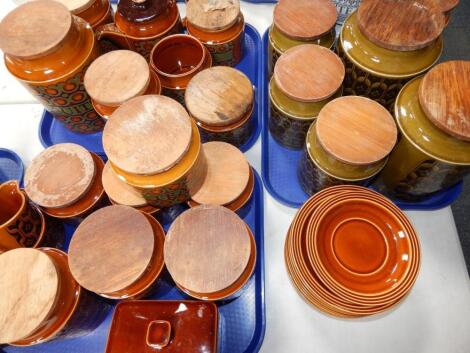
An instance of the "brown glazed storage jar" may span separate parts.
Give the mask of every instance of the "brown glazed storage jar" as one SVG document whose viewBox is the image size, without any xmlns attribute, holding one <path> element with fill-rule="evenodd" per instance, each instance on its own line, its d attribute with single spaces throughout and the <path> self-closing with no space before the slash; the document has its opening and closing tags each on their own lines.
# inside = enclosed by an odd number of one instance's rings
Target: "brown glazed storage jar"
<svg viewBox="0 0 470 353">
<path fill-rule="evenodd" d="M 110 0 L 56 0 L 58 1 L 67 7 L 70 12 L 74 15 L 79 17 L 85 20 L 95 30 L 99 26 L 113 22 L 114 18 L 114 12 L 111 6 Z"/>
<path fill-rule="evenodd" d="M 104 122 L 93 109 L 90 99 L 83 85 L 83 76 L 87 67 L 99 54 L 92 28 L 81 18 L 71 15 L 65 6 L 57 2 L 49 0 L 39 0 L 21 5 L 8 14 L 0 23 L 0 47 L 3 51 L 6 68 L 17 79 L 36 97 L 55 118 L 59 120 L 71 131 L 81 133 L 92 133 L 102 130 Z"/>
<path fill-rule="evenodd" d="M 395 145 L 397 138 L 397 129 L 393 118 L 389 112 L 379 104 L 365 97 L 349 96 L 335 99 L 326 105 L 321 111 L 316 122 L 311 125 L 307 137 L 303 153 L 299 163 L 298 172 L 299 180 L 303 189 L 307 194 L 311 195 L 327 187 L 342 184 L 351 184 L 366 185 L 384 166 L 387 161 L 387 157 Z"/>
<path fill-rule="evenodd" d="M 268 124 L 271 135 L 277 142 L 286 147 L 300 150 L 304 145 L 307 132 L 310 126 L 324 106 L 329 102 L 343 93 L 341 87 L 345 73 L 344 66 L 339 57 L 329 49 L 313 44 L 305 44 L 293 47 L 281 55 L 275 66 L 274 74 L 269 83 L 270 111 Z"/>
<path fill-rule="evenodd" d="M 21 248 L 8 251 L 0 255 L 0 343 L 18 346 L 30 346 L 54 339 L 59 339 L 86 335 L 97 327 L 105 317 L 110 307 L 93 295 L 83 290 L 73 278 L 69 270 L 67 262 L 67 254 L 57 249 L 49 248 L 31 249 Z"/>
<path fill-rule="evenodd" d="M 186 28 L 188 33 L 197 38 L 204 44 L 211 54 L 214 65 L 234 66 L 240 62 L 243 56 L 244 34 L 244 30 L 245 24 L 243 15 L 240 10 L 240 5 L 239 0 L 221 0 L 217 1 L 207 0 L 186 0 Z"/>
<path fill-rule="evenodd" d="M 188 84 L 185 95 L 186 107 L 190 115 L 196 122 L 200 130 L 202 141 L 223 141 L 239 147 L 249 140 L 254 130 L 253 114 L 254 108 L 254 94 L 252 84 L 247 76 L 239 70 L 227 67 L 213 67 L 202 71 L 195 75 Z"/>
<path fill-rule="evenodd" d="M 103 297 L 111 299 L 124 299 L 141 297 L 149 293 L 159 276 L 164 266 L 163 257 L 163 247 L 165 236 L 163 228 L 155 218 L 127 206 L 113 205 L 96 211 L 86 218 L 78 227 L 72 237 L 69 248 L 69 264 L 72 275 L 81 286 Z"/>
</svg>

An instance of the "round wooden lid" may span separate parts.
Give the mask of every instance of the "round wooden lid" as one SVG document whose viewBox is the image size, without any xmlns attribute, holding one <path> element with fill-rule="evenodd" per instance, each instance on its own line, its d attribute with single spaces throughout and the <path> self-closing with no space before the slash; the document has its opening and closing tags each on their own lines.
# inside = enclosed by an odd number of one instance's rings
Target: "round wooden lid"
<svg viewBox="0 0 470 353">
<path fill-rule="evenodd" d="M 273 19 L 276 28 L 290 38 L 302 40 L 312 40 L 317 38 L 332 30 L 336 23 L 338 14 L 335 6 L 331 0 L 279 0 L 274 9 Z"/>
<path fill-rule="evenodd" d="M 139 191 L 135 188 L 129 185 L 119 178 L 113 170 L 109 162 L 107 162 L 103 170 L 102 177 L 102 181 L 104 189 L 109 198 L 115 202 L 119 204 L 134 207 L 141 207 L 147 205 L 147 203 L 145 199 Z"/>
<path fill-rule="evenodd" d="M 437 3 L 442 12 L 446 13 L 454 9 L 459 4 L 459 0 L 436 0 Z"/>
<path fill-rule="evenodd" d="M 348 96 L 338 98 L 328 103 L 320 112 L 316 122 L 316 131 L 319 142 L 326 151 L 337 159 L 349 164 L 360 165 L 372 164 L 381 160 L 391 152 L 397 140 L 397 130 L 395 122 L 389 111 L 378 103 L 367 98 L 355 96 Z"/>
<path fill-rule="evenodd" d="M 445 26 L 445 19 L 443 14 L 436 4 L 434 0 L 417 0 L 413 1 L 405 0 L 363 0 L 357 12 L 357 20 L 359 28 L 364 35 L 371 41 L 377 45 L 387 49 L 402 51 L 408 51 L 417 50 L 428 46 L 440 36 Z"/>
<path fill-rule="evenodd" d="M 229 67 L 220 66 L 211 68 L 202 71 L 192 78 L 187 87 L 185 94 L 185 101 L 187 109 L 194 118 L 206 124 L 214 126 L 223 126 L 232 124 L 240 120 L 252 106 L 253 102 L 253 90 L 251 82 L 246 75 L 238 70 Z"/>
<path fill-rule="evenodd" d="M 274 80 L 279 89 L 287 96 L 297 101 L 306 102 L 315 102 L 323 100 L 331 96 L 341 87 L 345 74 L 345 70 L 344 65 L 340 58 L 332 51 L 324 47 L 311 44 L 304 44 L 292 48 L 283 53 L 276 63 L 274 70 Z"/>
<path fill-rule="evenodd" d="M 225 205 L 234 201 L 241 195 L 247 186 L 250 174 L 250 167 L 244 155 L 239 149 L 228 143 L 215 141 L 206 143 L 203 146 L 204 154 L 206 158 L 207 166 L 207 173 L 201 188 L 191 198 L 199 204 L 208 204 Z"/>
<path fill-rule="evenodd" d="M 135 174 L 150 175 L 159 173 L 169 169 L 179 161 L 190 147 L 192 129 L 190 117 L 182 105 L 173 99 L 157 95 L 147 95 L 134 98 L 126 102 L 113 112 L 104 128 L 103 137 L 103 147 L 109 159 L 119 168 L 129 173 Z"/>
<path fill-rule="evenodd" d="M 181 214 L 172 224 L 166 237 L 164 248 L 164 256 L 167 267 L 173 279 L 183 287 L 194 292 L 203 294 L 216 292 L 227 288 L 235 282 L 243 273 L 248 263 L 251 251 L 249 234 L 246 225 L 238 215 L 222 206 L 210 205 L 202 205 L 190 209 Z"/>
<path fill-rule="evenodd" d="M 51 146 L 35 157 L 26 171 L 24 180 L 25 186 L 25 190 L 31 200 L 42 207 L 53 208 L 58 208 L 67 206 L 72 204 L 82 197 L 89 189 L 93 182 L 96 170 L 92 155 L 82 146 L 71 143 L 64 143 Z"/>
<path fill-rule="evenodd" d="M 53 262 L 45 253 L 35 249 L 20 248 L 3 253 L 0 257 L 0 344 L 11 343 L 26 338 L 31 334 L 46 320 L 54 305 L 59 289 L 59 279 L 57 271 Z"/>
<path fill-rule="evenodd" d="M 78 14 L 87 9 L 96 1 L 94 0 L 55 0 L 58 1 L 67 7 L 70 12 L 74 14 Z"/>
<path fill-rule="evenodd" d="M 116 50 L 103 55 L 96 59 L 87 70 L 84 79 L 85 89 L 93 100 L 102 105 L 117 106 L 132 98 L 143 94 L 146 90 L 150 81 L 150 71 L 149 66 L 144 57 L 137 53 L 129 50 Z"/>
<path fill-rule="evenodd" d="M 0 47 L 6 54 L 22 58 L 31 58 L 44 55 L 58 47 L 67 35 L 72 26 L 72 17 L 68 9 L 63 5 L 55 1 L 47 0 L 39 0 L 21 5 L 9 13 L 0 23 Z"/>
<path fill-rule="evenodd" d="M 147 268 L 151 260 L 154 247 L 154 237 L 151 225 L 144 214 L 128 206 L 115 205 L 99 209 L 86 218 L 77 228 L 72 238 L 69 248 L 69 266 L 73 276 L 80 285 L 89 290 L 99 294 L 107 294 L 124 289 L 140 278 Z"/>
<path fill-rule="evenodd" d="M 449 61 L 436 66 L 424 76 L 419 89 L 419 98 L 420 104 L 428 119 L 444 132 L 463 140 L 470 141 L 470 61 Z"/>
<path fill-rule="evenodd" d="M 186 13 L 187 19 L 193 26 L 202 30 L 211 31 L 219 31 L 227 28 L 231 26 L 236 22 L 240 12 L 240 5 L 239 0 L 188 0 L 186 3 Z"/>
</svg>

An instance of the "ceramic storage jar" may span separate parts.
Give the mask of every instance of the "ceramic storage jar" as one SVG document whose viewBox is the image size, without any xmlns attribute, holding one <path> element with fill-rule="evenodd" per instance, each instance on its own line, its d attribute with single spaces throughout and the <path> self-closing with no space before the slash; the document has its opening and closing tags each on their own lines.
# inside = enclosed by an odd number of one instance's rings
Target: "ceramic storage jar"
<svg viewBox="0 0 470 353">
<path fill-rule="evenodd" d="M 104 122 L 93 109 L 90 99 L 83 85 L 83 76 L 87 67 L 99 54 L 92 28 L 85 21 L 78 17 L 72 16 L 66 7 L 58 2 L 47 0 L 39 0 L 21 5 L 7 15 L 0 23 L 0 47 L 3 51 L 6 68 L 17 79 L 37 98 L 54 117 L 62 122 L 66 127 L 74 132 L 85 133 L 92 133 L 102 130 Z"/>
<path fill-rule="evenodd" d="M 274 10 L 273 17 L 273 22 L 268 34 L 268 72 L 270 76 L 277 60 L 285 51 L 295 46 L 303 44 L 316 44 L 331 49 L 334 44 L 336 35 L 335 30 L 335 26 L 337 18 L 337 10 L 331 0 L 279 0 Z"/>
<path fill-rule="evenodd" d="M 223 141 L 239 147 L 248 141 L 252 135 L 254 128 L 253 124 L 254 98 L 253 86 L 248 77 L 242 72 L 232 68 L 224 67 L 214 67 L 202 71 L 195 75 L 188 84 L 185 95 L 185 105 L 190 115 L 196 122 L 200 130 L 202 141 Z"/>
<path fill-rule="evenodd" d="M 148 94 L 161 94 L 161 86 L 157 75 L 151 71 L 149 65 L 143 56 L 135 52 L 127 50 L 115 50 L 101 56 L 92 63 L 85 73 L 84 81 L 85 89 L 91 98 L 93 106 L 98 114 L 106 120 L 122 103 L 137 96 Z"/>
<path fill-rule="evenodd" d="M 392 194 L 396 197 L 408 200 L 419 200 L 434 193 L 452 186 L 461 181 L 470 170 L 470 61 L 450 61 L 438 65 L 422 77 L 417 78 L 409 82 L 402 90 L 397 98 L 395 113 L 397 123 L 401 133 L 401 139 L 392 154 L 378 181 L 379 188 L 383 191 Z"/>
<path fill-rule="evenodd" d="M 344 66 L 339 57 L 329 49 L 314 44 L 307 44 L 297 46 L 286 51 L 279 59 L 275 66 L 274 73 L 269 84 L 270 109 L 269 120 L 269 130 L 273 138 L 283 146 L 295 149 L 301 149 L 304 145 L 307 131 L 325 104 L 337 97 L 341 96 L 342 90 L 341 86 L 344 78 L 345 72 Z"/>
<path fill-rule="evenodd" d="M 440 56 L 443 48 L 443 42 L 441 34 L 444 28 L 445 21 L 444 16 L 436 6 L 434 0 L 398 1 L 364 0 L 357 11 L 350 15 L 343 25 L 337 47 L 338 51 L 346 66 L 346 78 L 344 84 L 344 94 L 365 96 L 377 101 L 392 112 L 396 97 L 403 86 L 410 79 L 427 71 L 436 63 Z"/>
<path fill-rule="evenodd" d="M 69 270 L 67 260 L 67 254 L 57 249 L 50 248 L 30 249 L 21 248 L 12 250 L 0 255 L 0 343 L 18 346 L 30 346 L 54 339 L 73 337 L 87 334 L 99 325 L 109 310 L 109 306 L 81 288 L 73 278 Z"/>
<path fill-rule="evenodd" d="M 234 212 L 224 207 L 215 205 L 201 205 L 183 212 L 172 224 L 165 239 L 164 252 L 165 264 L 177 286 L 184 292 L 194 298 L 207 301 L 226 300 L 234 298 L 242 294 L 243 288 L 251 277 L 256 263 L 256 245 L 251 231 L 246 223 Z"/>
<path fill-rule="evenodd" d="M 397 138 L 397 129 L 391 114 L 379 104 L 365 97 L 349 96 L 339 98 L 327 104 L 321 111 L 315 123 L 311 125 L 308 133 L 304 150 L 299 164 L 298 173 L 300 183 L 303 189 L 307 194 L 311 195 L 329 186 L 344 184 L 353 184 L 366 185 L 384 166 L 390 153 L 395 145 Z"/>
<path fill-rule="evenodd" d="M 99 26 L 110 23 L 114 22 L 114 12 L 112 8 L 109 0 L 57 0 L 66 6 L 72 14 L 77 16 L 83 19 L 90 24 L 93 29 L 95 29 Z"/>
<path fill-rule="evenodd" d="M 119 107 L 111 116 L 105 128 L 103 135 L 103 145 L 111 166 L 120 179 L 140 190 L 147 203 L 156 207 L 167 207 L 188 201 L 191 197 L 201 186 L 206 173 L 206 164 L 198 129 L 182 105 L 170 98 L 156 95 L 149 95 L 131 99 Z"/>
<path fill-rule="evenodd" d="M 214 65 L 234 66 L 240 62 L 243 56 L 244 32 L 245 23 L 244 18 L 240 10 L 240 5 L 239 0 L 221 0 L 217 1 L 207 0 L 188 0 L 186 3 L 186 27 L 189 34 L 197 38 L 204 44 L 211 54 Z"/>
<path fill-rule="evenodd" d="M 155 218 L 127 206 L 113 205 L 96 211 L 86 218 L 78 227 L 72 237 L 69 248 L 69 264 L 71 273 L 78 283 L 87 289 L 103 297 L 111 299 L 123 299 L 141 297 L 150 292 L 164 266 L 163 257 L 163 247 L 165 236 L 163 228 Z"/>
</svg>

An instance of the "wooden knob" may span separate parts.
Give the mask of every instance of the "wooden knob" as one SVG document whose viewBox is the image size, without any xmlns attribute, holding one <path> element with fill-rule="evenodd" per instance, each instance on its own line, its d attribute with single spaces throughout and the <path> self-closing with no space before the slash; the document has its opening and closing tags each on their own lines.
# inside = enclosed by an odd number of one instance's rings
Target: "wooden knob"
<svg viewBox="0 0 470 353">
<path fill-rule="evenodd" d="M 240 5 L 239 0 L 188 0 L 186 3 L 186 12 L 187 20 L 195 27 L 207 31 L 220 31 L 230 27 L 237 21 L 240 13 Z"/>
<path fill-rule="evenodd" d="M 97 0 L 55 0 L 65 5 L 72 14 L 79 14 L 93 5 Z"/>
</svg>

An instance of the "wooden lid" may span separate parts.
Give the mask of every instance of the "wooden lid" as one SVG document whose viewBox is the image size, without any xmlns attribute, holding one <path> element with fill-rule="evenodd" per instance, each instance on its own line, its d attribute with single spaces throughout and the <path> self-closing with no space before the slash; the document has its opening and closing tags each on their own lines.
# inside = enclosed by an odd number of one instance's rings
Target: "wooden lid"
<svg viewBox="0 0 470 353">
<path fill-rule="evenodd" d="M 74 14 L 78 14 L 89 8 L 96 0 L 55 0 L 58 1 L 64 5 L 68 8 L 68 10 Z"/>
<path fill-rule="evenodd" d="M 248 263 L 251 251 L 249 234 L 245 223 L 237 214 L 221 206 L 211 205 L 202 205 L 190 209 L 181 214 L 172 224 L 166 237 L 164 248 L 164 256 L 167 267 L 172 277 L 178 284 L 191 291 L 202 294 L 213 293 L 228 288 L 242 275 Z"/>
<path fill-rule="evenodd" d="M 397 130 L 395 122 L 389 111 L 378 103 L 367 98 L 354 96 L 347 96 L 338 98 L 328 103 L 320 112 L 316 122 L 316 132 L 320 143 L 327 152 L 336 158 L 346 163 L 357 165 L 365 165 L 377 162 L 386 157 L 392 151 L 397 139 Z"/>
<path fill-rule="evenodd" d="M 276 28 L 290 38 L 302 40 L 313 40 L 323 35 L 332 30 L 336 23 L 338 14 L 335 6 L 331 0 L 280 0 L 275 7 L 273 17 Z"/>
<path fill-rule="evenodd" d="M 140 278 L 147 268 L 151 260 L 154 247 L 154 237 L 151 225 L 144 214 L 128 206 L 115 205 L 99 209 L 86 218 L 77 228 L 72 238 L 69 249 L 69 266 L 73 276 L 81 286 L 96 293 L 107 294 L 124 289 Z"/>
<path fill-rule="evenodd" d="M 126 102 L 113 112 L 104 128 L 103 137 L 103 145 L 108 158 L 119 168 L 129 173 L 135 174 L 150 175 L 159 173 L 169 169 L 181 159 L 188 149 L 191 141 L 191 121 L 189 115 L 181 104 L 170 98 L 157 95 L 147 95 L 134 98 Z"/>
<path fill-rule="evenodd" d="M 214 126 L 221 126 L 233 124 L 241 119 L 251 107 L 253 103 L 253 90 L 251 82 L 245 74 L 238 70 L 229 67 L 220 66 L 211 68 L 202 71 L 192 78 L 187 87 L 185 94 L 185 101 L 187 109 L 194 118 L 206 124 Z"/>
<path fill-rule="evenodd" d="M 345 74 L 345 70 L 344 65 L 340 58 L 332 51 L 324 47 L 311 44 L 304 44 L 292 48 L 283 53 L 276 63 L 274 70 L 274 80 L 279 89 L 287 96 L 297 101 L 306 102 L 315 102 L 323 100 L 331 96 L 341 87 Z"/>
<path fill-rule="evenodd" d="M 459 0 L 436 0 L 439 7 L 443 13 L 445 13 L 450 11 L 454 9 L 459 4 Z"/>
<path fill-rule="evenodd" d="M 470 61 L 449 61 L 436 66 L 424 76 L 419 89 L 419 98 L 420 104 L 428 119 L 444 132 L 463 140 L 470 141 Z"/>
<path fill-rule="evenodd" d="M 104 189 L 109 198 L 115 202 L 119 204 L 134 207 L 141 207 L 147 205 L 147 203 L 145 199 L 139 191 L 135 188 L 129 185 L 119 178 L 113 170 L 109 162 L 107 162 L 104 167 L 102 175 L 102 181 Z"/>
<path fill-rule="evenodd" d="M 55 1 L 45 0 L 39 0 L 21 5 L 9 13 L 0 23 L 0 47 L 6 54 L 22 58 L 31 58 L 44 55 L 58 47 L 61 43 L 68 33 L 72 26 L 72 18 L 68 9 L 63 5 Z"/>
<path fill-rule="evenodd" d="M 59 279 L 57 271 L 53 262 L 45 253 L 35 249 L 20 248 L 3 253 L 0 257 L 0 344 L 12 343 L 25 338 L 31 334 L 46 320 L 54 305 L 59 289 Z"/>
<path fill-rule="evenodd" d="M 436 5 L 435 0 L 363 0 L 357 13 L 357 20 L 359 28 L 364 35 L 371 41 L 377 45 L 388 49 L 400 51 L 408 51 L 417 50 L 428 46 L 440 36 L 445 26 L 445 18 L 441 11 Z"/>
<path fill-rule="evenodd" d="M 42 207 L 53 208 L 65 207 L 74 203 L 84 195 L 89 189 L 92 184 L 96 170 L 92 155 L 84 148 L 79 145 L 71 143 L 64 143 L 51 146 L 35 157 L 26 171 L 24 180 L 25 184 L 25 190 L 31 200 Z"/>
<path fill-rule="evenodd" d="M 208 204 L 225 205 L 234 201 L 241 195 L 247 186 L 250 174 L 250 167 L 243 153 L 237 148 L 228 143 L 215 141 L 206 143 L 203 146 L 204 154 L 206 158 L 207 166 L 207 173 L 201 188 L 191 198 L 199 204 Z"/>
<path fill-rule="evenodd" d="M 146 90 L 150 81 L 150 71 L 149 66 L 144 57 L 135 52 L 127 50 L 116 50 L 101 56 L 94 61 L 87 70 L 84 79 L 84 84 L 87 92 L 93 100 L 102 105 L 117 106 L 132 98 L 143 94 Z"/>
<path fill-rule="evenodd" d="M 186 13 L 187 19 L 193 26 L 202 30 L 211 31 L 219 31 L 230 27 L 236 22 L 240 12 L 240 5 L 239 0 L 188 0 L 186 3 Z"/>
</svg>

